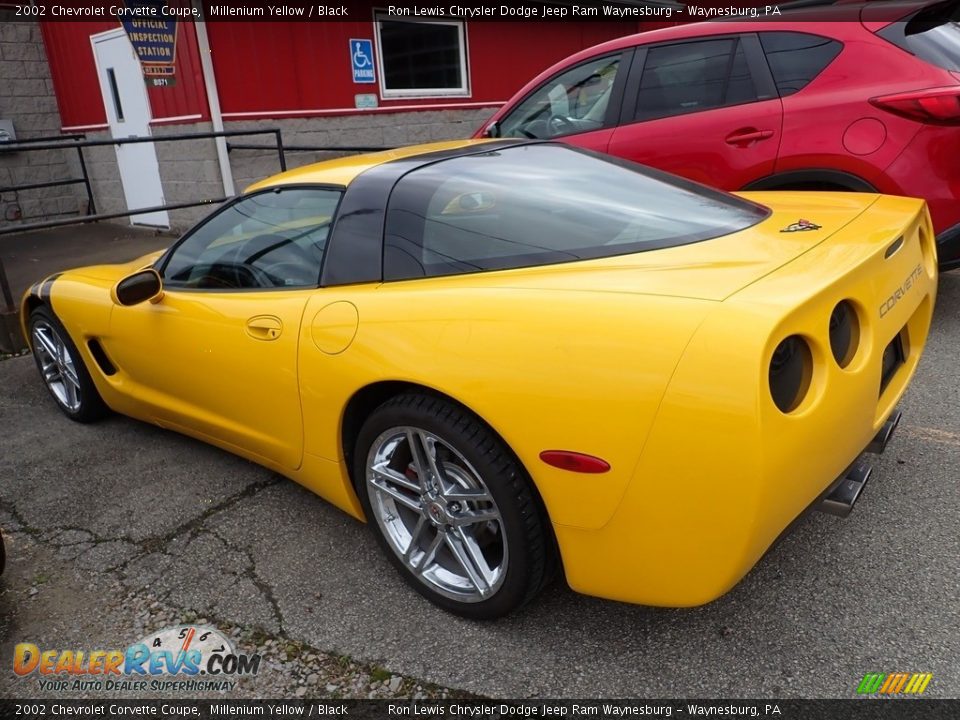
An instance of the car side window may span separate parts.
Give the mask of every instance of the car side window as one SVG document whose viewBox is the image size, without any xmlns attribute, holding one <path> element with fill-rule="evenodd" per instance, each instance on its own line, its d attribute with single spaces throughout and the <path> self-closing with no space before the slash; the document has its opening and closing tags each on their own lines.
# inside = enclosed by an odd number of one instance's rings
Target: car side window
<svg viewBox="0 0 960 720">
<path fill-rule="evenodd" d="M 298 187 L 260 192 L 241 199 L 227 206 L 198 228 L 172 250 L 162 270 L 165 285 L 174 288 L 205 289 L 267 289 L 317 286 L 329 228 L 342 194 L 340 190 Z"/>
<path fill-rule="evenodd" d="M 840 42 L 824 37 L 804 33 L 788 32 L 761 32 L 759 37 L 779 94 L 783 97 L 793 94 L 801 90 L 815 78 L 838 56 L 843 47 Z"/>
<path fill-rule="evenodd" d="M 499 135 L 503 137 L 551 138 L 599 129 L 606 125 L 606 117 L 616 77 L 621 65 L 621 54 L 616 54 L 591 60 L 561 73 L 550 80 L 526 98 L 511 112 L 501 119 L 499 126 Z"/>
<path fill-rule="evenodd" d="M 639 122 L 757 101 L 757 93 L 740 38 L 721 38 L 651 47 L 648 51 L 642 74 L 633 118 Z"/>
</svg>

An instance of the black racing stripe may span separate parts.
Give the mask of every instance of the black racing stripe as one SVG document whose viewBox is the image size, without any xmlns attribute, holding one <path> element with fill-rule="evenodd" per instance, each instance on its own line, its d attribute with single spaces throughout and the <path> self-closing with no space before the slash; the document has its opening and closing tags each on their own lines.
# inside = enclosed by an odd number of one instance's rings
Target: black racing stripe
<svg viewBox="0 0 960 720">
<path fill-rule="evenodd" d="M 60 277 L 63 273 L 57 273 L 50 276 L 41 283 L 37 295 L 43 302 L 48 303 L 50 302 L 50 294 L 54 281 Z"/>
<path fill-rule="evenodd" d="M 387 202 L 395 184 L 406 174 L 422 167 L 454 158 L 483 154 L 510 147 L 545 143 L 541 141 L 506 139 L 477 144 L 473 144 L 395 159 L 371 167 L 358 174 L 349 184 L 340 205 L 327 245 L 321 277 L 321 286 L 330 286 L 382 281 L 382 249 Z"/>
</svg>

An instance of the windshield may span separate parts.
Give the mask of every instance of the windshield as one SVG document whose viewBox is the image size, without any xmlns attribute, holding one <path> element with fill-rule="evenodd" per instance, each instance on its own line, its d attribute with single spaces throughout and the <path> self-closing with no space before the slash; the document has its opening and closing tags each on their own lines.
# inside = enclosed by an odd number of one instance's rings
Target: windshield
<svg viewBox="0 0 960 720">
<path fill-rule="evenodd" d="M 923 60 L 938 67 L 955 72 L 960 71 L 960 2 L 948 2 L 925 8 L 914 15 L 907 22 L 895 22 L 880 32 L 882 37 Z"/>
<path fill-rule="evenodd" d="M 768 210 L 737 197 L 633 164 L 558 144 L 542 143 L 523 145 L 441 161 L 410 172 L 399 181 L 393 191 L 387 213 L 384 264 L 384 278 L 391 280 L 533 266 L 628 254 L 698 242 L 743 230 L 765 218 Z"/>
</svg>

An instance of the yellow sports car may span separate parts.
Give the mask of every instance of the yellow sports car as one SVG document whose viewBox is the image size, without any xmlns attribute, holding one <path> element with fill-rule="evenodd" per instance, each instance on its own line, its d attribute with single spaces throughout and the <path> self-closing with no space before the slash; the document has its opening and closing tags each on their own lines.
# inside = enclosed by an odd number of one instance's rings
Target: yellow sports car
<svg viewBox="0 0 960 720">
<path fill-rule="evenodd" d="M 921 200 L 862 194 L 779 193 L 730 195 L 615 159 L 554 143 L 498 140 L 443 143 L 325 162 L 274 176 L 224 205 L 165 251 L 127 264 L 87 267 L 47 278 L 25 294 L 21 318 L 44 382 L 67 417 L 88 422 L 112 410 L 202 439 L 290 477 L 370 526 L 386 553 L 410 585 L 441 607 L 474 619 L 501 616 L 534 597 L 559 569 L 577 592 L 637 603 L 683 607 L 708 602 L 734 586 L 799 515 L 814 507 L 845 515 L 869 476 L 861 452 L 882 450 L 899 417 L 896 406 L 916 368 L 930 327 L 937 283 L 935 236 Z"/>
</svg>

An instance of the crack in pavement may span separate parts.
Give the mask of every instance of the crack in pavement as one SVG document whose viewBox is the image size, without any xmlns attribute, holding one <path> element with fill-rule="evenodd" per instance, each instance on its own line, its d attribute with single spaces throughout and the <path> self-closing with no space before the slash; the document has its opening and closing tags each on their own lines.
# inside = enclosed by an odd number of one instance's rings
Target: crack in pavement
<svg viewBox="0 0 960 720">
<path fill-rule="evenodd" d="M 76 556 L 77 560 L 101 545 L 120 542 L 138 549 L 121 562 L 101 569 L 105 573 L 117 572 L 124 573 L 133 561 L 152 554 L 160 554 L 176 558 L 165 550 L 175 539 L 194 539 L 200 531 L 211 532 L 203 526 L 209 518 L 233 507 L 242 501 L 284 481 L 280 476 L 274 475 L 267 479 L 249 484 L 240 491 L 207 508 L 202 512 L 164 533 L 148 537 L 138 541 L 125 536 L 113 537 L 101 536 L 91 529 L 70 525 L 41 528 L 31 525 L 19 510 L 14 502 L 0 498 L 0 510 L 12 517 L 17 526 L 17 531 L 25 533 L 39 543 L 57 548 L 66 548 L 84 545 L 90 546 Z M 254 573 L 247 578 L 259 589 L 269 603 L 278 622 L 282 623 L 282 613 L 270 587 L 255 571 L 255 565 L 249 550 L 235 547 L 217 534 L 218 539 L 234 550 L 245 556 L 252 570 L 247 571 Z M 59 542 L 58 538 L 64 535 L 72 536 L 68 542 Z M 82 534 L 83 539 L 73 539 Z"/>
<path fill-rule="evenodd" d="M 208 532 L 219 539 L 227 547 L 241 554 L 247 559 L 248 567 L 241 576 L 250 580 L 270 605 L 281 635 L 286 635 L 285 619 L 278 600 L 274 594 L 273 587 L 257 573 L 257 566 L 249 547 L 242 547 L 232 543 L 221 535 L 215 530 L 208 530 Z"/>
<path fill-rule="evenodd" d="M 162 551 L 171 541 L 186 532 L 201 528 L 208 518 L 230 508 L 242 500 L 251 497 L 268 488 L 282 483 L 285 480 L 278 475 L 273 475 L 265 480 L 252 483 L 239 492 L 208 508 L 193 518 L 161 535 L 146 538 L 139 543 L 146 553 Z"/>
</svg>

